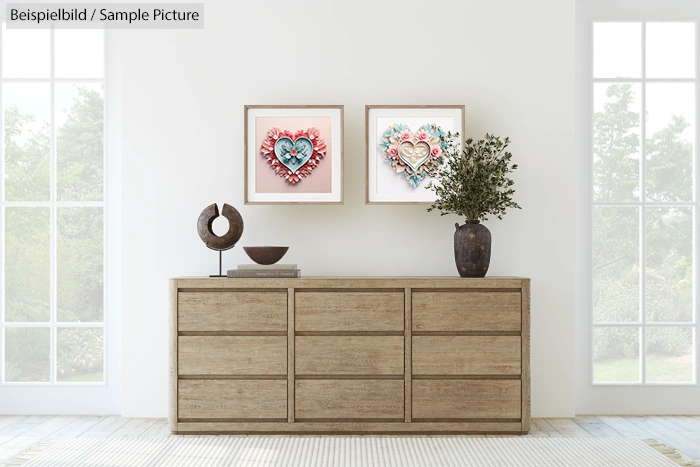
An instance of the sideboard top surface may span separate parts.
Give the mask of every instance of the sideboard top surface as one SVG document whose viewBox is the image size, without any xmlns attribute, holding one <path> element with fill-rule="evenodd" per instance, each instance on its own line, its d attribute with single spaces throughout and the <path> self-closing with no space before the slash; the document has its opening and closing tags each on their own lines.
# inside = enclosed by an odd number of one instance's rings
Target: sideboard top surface
<svg viewBox="0 0 700 467">
<path fill-rule="evenodd" d="M 445 277 L 325 277 L 275 278 L 220 278 L 198 277 L 183 277 L 170 279 L 177 283 L 177 287 L 183 289 L 190 288 L 225 289 L 248 288 L 366 288 L 463 288 L 486 289 L 506 289 L 510 288 L 519 289 L 531 279 L 520 277 L 497 277 L 475 278 Z"/>
</svg>

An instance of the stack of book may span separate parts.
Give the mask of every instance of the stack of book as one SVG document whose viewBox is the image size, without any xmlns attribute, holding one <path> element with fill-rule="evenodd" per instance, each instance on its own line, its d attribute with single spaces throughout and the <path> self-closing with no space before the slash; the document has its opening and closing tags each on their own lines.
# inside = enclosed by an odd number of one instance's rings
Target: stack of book
<svg viewBox="0 0 700 467">
<path fill-rule="evenodd" d="M 270 265 L 248 264 L 241 264 L 235 269 L 227 271 L 227 277 L 232 278 L 296 278 L 301 277 L 301 271 L 298 269 L 296 264 L 276 264 Z"/>
</svg>

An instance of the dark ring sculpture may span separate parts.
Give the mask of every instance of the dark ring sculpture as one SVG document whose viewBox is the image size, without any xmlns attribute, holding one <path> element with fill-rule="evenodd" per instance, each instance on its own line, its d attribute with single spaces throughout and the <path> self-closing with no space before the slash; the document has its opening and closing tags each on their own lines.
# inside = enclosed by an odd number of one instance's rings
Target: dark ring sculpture
<svg viewBox="0 0 700 467">
<path fill-rule="evenodd" d="M 198 218 L 197 227 L 199 235 L 202 240 L 208 248 L 219 251 L 219 274 L 209 276 L 212 277 L 227 277 L 223 275 L 222 264 L 222 251 L 231 249 L 242 236 L 244 225 L 243 220 L 239 212 L 234 208 L 227 204 L 223 204 L 222 215 L 229 221 L 229 227 L 227 233 L 222 236 L 218 236 L 214 233 L 212 228 L 214 220 L 219 216 L 218 206 L 214 203 L 204 209 Z"/>
<path fill-rule="evenodd" d="M 229 228 L 226 234 L 222 236 L 217 236 L 212 229 L 213 221 L 220 215 L 216 203 L 214 203 L 205 208 L 199 216 L 197 224 L 198 232 L 200 237 L 207 247 L 214 250 L 223 251 L 232 248 L 238 241 L 242 235 L 244 227 L 243 219 L 238 211 L 230 205 L 225 203 L 221 213 L 229 222 Z"/>
</svg>

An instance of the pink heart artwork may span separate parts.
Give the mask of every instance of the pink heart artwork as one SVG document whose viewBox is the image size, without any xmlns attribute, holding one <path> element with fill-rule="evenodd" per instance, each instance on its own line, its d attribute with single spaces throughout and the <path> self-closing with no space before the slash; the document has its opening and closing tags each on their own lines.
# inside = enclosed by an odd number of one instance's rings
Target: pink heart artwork
<svg viewBox="0 0 700 467">
<path fill-rule="evenodd" d="M 321 138 L 319 130 L 313 127 L 306 130 L 298 130 L 294 132 L 287 130 L 281 130 L 276 127 L 271 127 L 261 145 L 260 151 L 276 174 L 292 184 L 298 183 L 304 178 L 310 176 L 325 155 L 327 149 L 325 141 Z"/>
</svg>

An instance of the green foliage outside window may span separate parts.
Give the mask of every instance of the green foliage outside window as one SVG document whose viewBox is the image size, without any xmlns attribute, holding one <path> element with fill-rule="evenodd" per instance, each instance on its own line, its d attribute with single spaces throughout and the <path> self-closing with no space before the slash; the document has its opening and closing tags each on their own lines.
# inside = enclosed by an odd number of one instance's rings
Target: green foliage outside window
<svg viewBox="0 0 700 467">
<path fill-rule="evenodd" d="M 59 205 L 56 214 L 57 282 L 57 317 L 60 322 L 103 322 L 103 209 L 99 207 L 63 207 Z M 6 207 L 6 262 L 4 296 L 7 322 L 48 322 L 50 302 L 49 292 L 49 207 Z M 76 96 L 56 134 L 57 174 L 57 201 L 103 201 L 103 99 L 100 91 L 86 86 L 76 86 Z M 17 105 L 5 108 L 5 129 L 4 138 L 6 165 L 5 194 L 8 201 L 48 201 L 50 197 L 49 172 L 50 134 L 48 121 L 36 122 L 32 115 L 22 114 Z M 49 381 L 49 328 L 6 328 L 5 372 L 7 381 Z M 63 382 L 76 375 L 94 375 L 95 380 L 102 381 L 103 361 L 102 328 L 58 328 L 57 379 Z"/>
</svg>

